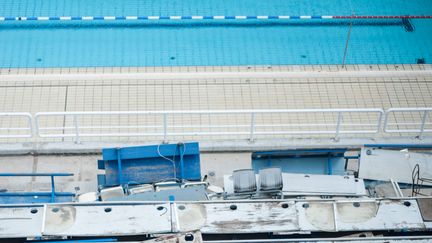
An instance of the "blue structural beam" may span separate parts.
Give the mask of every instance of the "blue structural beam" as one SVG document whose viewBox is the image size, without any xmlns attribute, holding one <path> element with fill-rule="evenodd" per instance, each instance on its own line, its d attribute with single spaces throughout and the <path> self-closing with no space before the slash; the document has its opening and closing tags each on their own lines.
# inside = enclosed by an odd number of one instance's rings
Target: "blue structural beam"
<svg viewBox="0 0 432 243">
<path fill-rule="evenodd" d="M 45 177 L 52 176 L 56 177 L 67 176 L 72 176 L 75 174 L 71 173 L 0 173 L 0 177 Z"/>
<path fill-rule="evenodd" d="M 318 157 L 329 154 L 329 153 L 335 156 L 340 157 L 344 156 L 344 153 L 348 150 L 344 148 L 342 149 L 303 149 L 287 150 L 265 151 L 261 151 L 255 152 L 251 155 L 254 157 L 265 156 L 279 157 L 277 156 L 288 157 L 311 157 L 318 156 Z"/>
<path fill-rule="evenodd" d="M 200 180 L 201 178 L 200 168 L 199 147 L 198 143 L 180 143 L 178 144 L 164 144 L 158 145 L 103 149 L 102 153 L 103 157 L 103 161 L 98 161 L 99 169 L 105 169 L 105 183 L 99 183 L 103 186 L 110 186 L 128 184 L 135 184 L 152 183 L 169 179 Z M 98 178 L 100 182 L 103 182 L 103 178 L 100 175 Z"/>
<path fill-rule="evenodd" d="M 319 174 L 327 174 L 329 175 L 336 174 L 340 175 L 345 174 L 345 169 L 346 159 L 344 155 L 347 150 L 345 149 L 308 149 L 304 150 L 291 150 L 269 151 L 264 151 L 254 152 L 252 155 L 252 166 L 256 173 L 262 168 L 275 167 L 281 168 L 283 172 L 290 173 Z"/>
<path fill-rule="evenodd" d="M 7 192 L 5 193 L 0 193 L 0 204 L 23 204 L 34 203 L 51 203 L 53 202 L 57 203 L 66 202 L 72 202 L 75 195 L 74 193 L 66 192 L 56 192 L 53 200 L 52 192 L 19 192 L 21 193 L 15 192 Z"/>
<path fill-rule="evenodd" d="M 55 184 L 54 177 L 74 176 L 72 173 L 0 173 L 0 177 L 50 177 L 51 187 L 51 192 L 7 192 L 7 190 L 4 192 L 0 192 L 0 204 L 33 203 L 45 203 L 52 202 L 50 203 L 59 202 L 71 202 L 75 194 L 67 192 L 56 192 L 55 188 Z"/>
<path fill-rule="evenodd" d="M 386 148 L 403 149 L 407 148 L 418 149 L 432 149 L 432 144 L 365 144 L 364 147 L 369 147 L 382 148 Z"/>
</svg>

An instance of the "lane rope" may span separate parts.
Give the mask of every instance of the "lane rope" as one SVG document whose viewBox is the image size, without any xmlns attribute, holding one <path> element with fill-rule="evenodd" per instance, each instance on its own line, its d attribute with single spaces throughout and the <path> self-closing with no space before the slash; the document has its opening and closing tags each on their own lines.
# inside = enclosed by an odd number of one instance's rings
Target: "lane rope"
<svg viewBox="0 0 432 243">
<path fill-rule="evenodd" d="M 18 16 L 14 17 L 0 16 L 0 21 L 78 21 L 95 21 L 102 20 L 106 21 L 125 20 L 245 20 L 249 19 L 258 20 L 289 20 L 302 19 L 306 20 L 311 19 L 432 19 L 432 15 L 362 15 L 342 16 L 320 15 L 301 15 L 297 16 L 281 15 L 256 15 L 252 16 L 244 15 L 222 16 L 204 16 L 200 15 L 198 16 L 41 16 L 37 17 L 31 16 Z"/>
</svg>

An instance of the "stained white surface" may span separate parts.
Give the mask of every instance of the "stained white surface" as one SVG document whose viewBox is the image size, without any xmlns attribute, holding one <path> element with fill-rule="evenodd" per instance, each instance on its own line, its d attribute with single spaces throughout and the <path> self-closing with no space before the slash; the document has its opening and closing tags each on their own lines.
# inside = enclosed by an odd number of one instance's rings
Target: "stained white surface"
<svg viewBox="0 0 432 243">
<path fill-rule="evenodd" d="M 162 233 L 171 232 L 171 212 L 169 203 L 164 204 L 144 205 L 112 205 L 88 206 L 72 205 L 51 205 L 47 206 L 43 235 L 49 235 L 88 236 L 97 235 L 135 235 L 151 233 Z M 157 207 L 163 207 L 163 210 L 158 210 Z M 112 209 L 108 212 L 106 212 L 107 209 Z"/>
<path fill-rule="evenodd" d="M 287 202 L 288 208 L 283 208 L 281 202 L 251 203 L 225 202 L 227 203 L 214 203 L 204 204 L 206 209 L 207 215 L 205 225 L 201 228 L 201 232 L 206 233 L 249 233 L 272 232 L 288 232 L 299 231 L 296 209 L 293 202 Z M 229 207 L 233 205 L 237 206 L 235 210 L 233 210 Z"/>
<path fill-rule="evenodd" d="M 41 235 L 41 230 L 43 218 L 43 212 L 44 210 L 42 206 L 36 206 L 34 207 L 0 207 L 0 238 L 28 237 L 33 237 Z"/>
<path fill-rule="evenodd" d="M 273 200 L 263 201 L 252 201 L 248 200 L 234 201 L 203 202 L 197 203 L 188 202 L 162 203 L 133 203 L 128 205 L 95 203 L 91 204 L 51 204 L 46 206 L 45 217 L 42 212 L 34 214 L 29 213 L 32 205 L 21 207 L 0 206 L 0 237 L 34 237 L 43 235 L 48 236 L 107 236 L 152 234 L 180 232 L 188 232 L 199 230 L 203 233 L 214 234 L 266 233 L 271 232 L 289 234 L 299 233 L 308 234 L 312 232 L 337 232 L 389 230 L 430 230 L 432 225 L 423 221 L 416 200 L 379 200 L 360 198 L 334 201 L 328 200 L 298 201 L 294 200 L 278 201 Z M 107 207 L 112 211 L 106 212 Z M 161 210 L 156 209 L 161 206 Z"/>
<path fill-rule="evenodd" d="M 432 178 L 432 156 L 431 154 L 407 152 L 394 150 L 389 150 L 366 148 L 362 148 L 359 166 L 359 178 L 377 180 L 388 180 L 393 179 L 395 182 L 412 184 L 412 172 L 416 164 L 420 164 L 420 177 Z"/>
<path fill-rule="evenodd" d="M 300 225 L 301 230 L 320 231 L 359 231 L 382 230 L 403 229 L 420 230 L 426 228 L 422 218 L 417 204 L 415 200 L 407 200 L 410 204 L 410 206 L 403 205 L 405 201 L 393 201 L 389 200 L 373 201 L 375 200 L 368 201 L 364 201 L 330 202 L 320 202 L 308 203 L 308 207 L 304 207 L 303 204 L 297 203 L 297 207 Z M 356 202 L 358 206 L 354 206 Z"/>
<path fill-rule="evenodd" d="M 344 195 L 361 196 L 366 195 L 366 193 L 363 179 L 355 179 L 354 176 L 326 175 L 297 174 L 294 173 L 282 173 L 283 185 L 283 194 L 287 196 L 294 195 Z M 234 193 L 233 186 L 233 181 L 230 175 L 224 175 L 224 187 L 226 192 L 230 194 Z M 257 183 L 259 180 L 259 175 L 256 176 Z M 258 189 L 259 191 L 259 184 Z"/>
</svg>

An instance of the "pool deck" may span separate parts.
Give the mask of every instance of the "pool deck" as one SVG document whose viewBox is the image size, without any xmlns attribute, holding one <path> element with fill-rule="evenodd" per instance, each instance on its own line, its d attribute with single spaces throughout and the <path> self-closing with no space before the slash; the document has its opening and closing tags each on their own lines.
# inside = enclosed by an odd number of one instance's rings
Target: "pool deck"
<svg viewBox="0 0 432 243">
<path fill-rule="evenodd" d="M 206 67 L 156 67 L 136 68 L 132 67 L 100 68 L 64 68 L 0 69 L 0 112 L 29 112 L 33 114 L 37 112 L 88 111 L 150 111 L 183 110 L 221 110 L 244 109 L 313 109 L 336 108 L 367 108 L 432 107 L 432 65 L 348 65 L 344 67 L 336 65 L 317 65 L 313 66 L 228 66 Z M 427 143 L 431 140 L 427 137 L 420 141 L 409 138 L 392 138 L 390 142 L 402 142 Z M 342 139 L 340 144 L 361 144 L 369 141 L 363 139 L 357 140 L 355 136 Z M 290 144 L 294 146 L 311 145 L 311 141 L 300 141 L 293 142 L 281 141 L 286 145 Z M 2 141 L 13 147 L 22 140 L 4 139 Z M 56 144 L 44 144 L 45 148 L 59 149 Z M 325 140 L 312 142 L 316 145 L 326 144 Z M 267 139 L 254 144 L 268 143 Z M 245 143 L 244 148 L 252 146 Z M 19 144 L 20 148 L 28 146 Z M 386 142 L 385 138 L 378 141 Z M 233 147 L 233 143 L 226 146 Z"/>
</svg>

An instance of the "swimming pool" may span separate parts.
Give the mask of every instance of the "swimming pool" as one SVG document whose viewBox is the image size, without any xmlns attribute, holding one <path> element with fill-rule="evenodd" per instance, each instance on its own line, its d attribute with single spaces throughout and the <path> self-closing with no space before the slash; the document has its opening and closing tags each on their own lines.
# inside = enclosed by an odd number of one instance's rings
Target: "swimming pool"
<svg viewBox="0 0 432 243">
<path fill-rule="evenodd" d="M 201 20 L 109 21 L 0 21 L 0 68 L 53 67 L 152 66 L 248 65 L 325 64 L 342 64 L 351 21 L 352 27 L 345 59 L 345 64 L 393 64 L 432 63 L 432 19 L 409 19 L 414 31 L 407 31 L 407 26 L 401 19 L 347 20 L 259 20 Z M 254 16 L 269 15 L 432 15 L 432 3 L 428 0 L 382 0 L 378 1 L 364 0 L 351 1 L 341 0 L 323 0 L 315 1 L 293 0 L 210 0 L 125 0 L 121 1 L 109 0 L 3 0 L 1 3 L 0 16 L 178 16 L 202 15 L 206 16 L 231 15 Z"/>
</svg>

